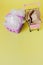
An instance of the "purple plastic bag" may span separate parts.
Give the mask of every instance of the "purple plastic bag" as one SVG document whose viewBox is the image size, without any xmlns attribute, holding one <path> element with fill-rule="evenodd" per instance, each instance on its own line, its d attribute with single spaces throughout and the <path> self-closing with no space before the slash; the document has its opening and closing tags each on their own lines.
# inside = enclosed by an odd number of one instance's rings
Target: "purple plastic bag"
<svg viewBox="0 0 43 65">
<path fill-rule="evenodd" d="M 20 28 L 21 30 L 23 23 L 24 25 L 24 20 L 23 19 L 25 16 L 25 11 L 17 10 L 19 11 L 16 10 L 14 10 L 10 12 L 5 18 L 5 26 L 9 31 L 18 33 L 19 31 L 20 33 Z"/>
</svg>

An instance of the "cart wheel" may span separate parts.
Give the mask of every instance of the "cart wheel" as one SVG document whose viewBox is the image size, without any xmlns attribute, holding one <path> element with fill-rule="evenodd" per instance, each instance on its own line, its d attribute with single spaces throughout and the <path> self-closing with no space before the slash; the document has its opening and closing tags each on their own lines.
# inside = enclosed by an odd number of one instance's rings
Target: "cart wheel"
<svg viewBox="0 0 43 65">
<path fill-rule="evenodd" d="M 40 30 L 38 29 L 37 29 L 38 31 Z"/>
</svg>

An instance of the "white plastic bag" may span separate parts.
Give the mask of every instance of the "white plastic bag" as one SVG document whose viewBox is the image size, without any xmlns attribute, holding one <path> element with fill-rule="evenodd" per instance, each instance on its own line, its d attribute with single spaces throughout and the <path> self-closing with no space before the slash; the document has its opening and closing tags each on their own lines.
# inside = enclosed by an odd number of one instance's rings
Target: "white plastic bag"
<svg viewBox="0 0 43 65">
<path fill-rule="evenodd" d="M 23 10 L 14 10 L 10 11 L 10 12 L 7 16 L 6 14 L 5 21 L 5 25 L 7 29 L 13 32 L 19 33 L 17 32 L 19 32 L 21 28 L 24 23 L 25 11 Z"/>
</svg>

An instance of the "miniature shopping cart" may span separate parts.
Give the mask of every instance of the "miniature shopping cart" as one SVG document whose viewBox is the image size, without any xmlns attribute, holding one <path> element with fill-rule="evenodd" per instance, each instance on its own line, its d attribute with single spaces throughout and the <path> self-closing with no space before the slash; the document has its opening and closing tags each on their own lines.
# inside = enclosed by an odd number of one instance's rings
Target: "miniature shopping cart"
<svg viewBox="0 0 43 65">
<path fill-rule="evenodd" d="M 33 13 L 33 12 L 31 12 L 30 14 L 32 13 L 32 16 L 30 17 L 31 18 L 31 20 L 30 19 L 28 20 L 28 24 L 29 24 L 29 30 L 30 30 L 30 33 L 33 29 L 37 29 L 39 31 L 40 28 L 41 19 L 40 19 L 40 11 L 39 11 L 39 8 L 32 9 L 32 11 L 34 10 L 34 11 L 36 11 L 37 13 Z M 34 20 L 32 21 L 32 17 Z M 37 17 L 36 16 L 37 16 Z M 36 18 L 35 17 L 36 17 Z"/>
<path fill-rule="evenodd" d="M 40 3 L 39 2 L 37 3 L 28 4 L 30 5 L 34 4 L 38 5 L 38 8 L 28 9 L 30 8 L 26 9 L 29 11 L 27 12 L 26 13 L 26 20 L 28 23 L 30 32 L 35 29 L 37 29 L 39 32 L 41 20 L 40 17 L 40 12 L 39 7 Z M 26 4 L 25 6 L 27 6 Z"/>
</svg>

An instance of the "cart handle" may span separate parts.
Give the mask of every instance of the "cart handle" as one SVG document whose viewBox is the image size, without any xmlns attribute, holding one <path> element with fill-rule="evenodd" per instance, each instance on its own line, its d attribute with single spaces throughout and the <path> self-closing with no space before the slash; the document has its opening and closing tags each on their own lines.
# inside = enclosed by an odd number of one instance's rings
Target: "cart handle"
<svg viewBox="0 0 43 65">
<path fill-rule="evenodd" d="M 34 3 L 24 4 L 24 10 L 26 6 L 30 6 L 33 5 L 33 4 L 38 6 L 39 9 L 40 5 L 40 2 L 32 2 Z"/>
</svg>

